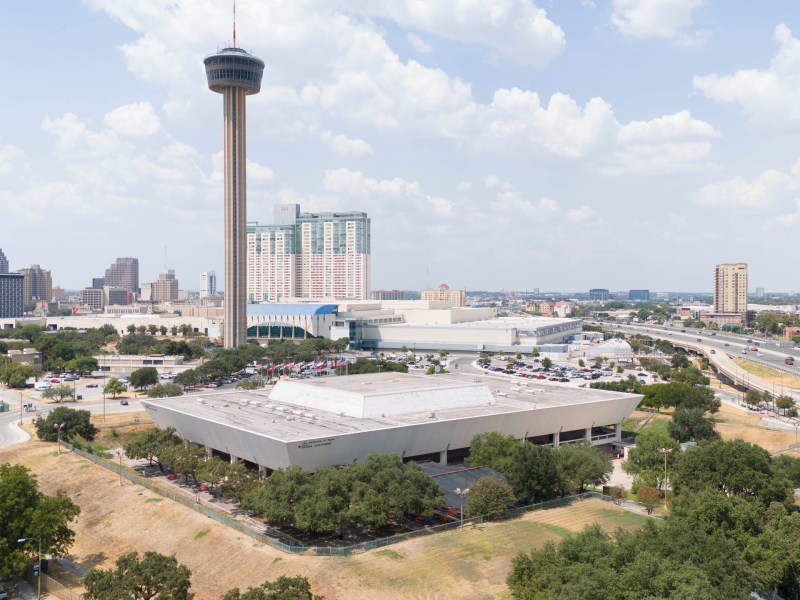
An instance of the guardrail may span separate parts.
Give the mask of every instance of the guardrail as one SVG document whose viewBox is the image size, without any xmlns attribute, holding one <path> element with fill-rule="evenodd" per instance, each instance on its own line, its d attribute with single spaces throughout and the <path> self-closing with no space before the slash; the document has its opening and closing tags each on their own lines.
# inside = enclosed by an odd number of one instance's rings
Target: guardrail
<svg viewBox="0 0 800 600">
<path fill-rule="evenodd" d="M 314 546 L 283 542 L 235 519 L 212 507 L 175 493 L 152 481 L 136 474 L 114 462 L 74 447 L 66 442 L 61 442 L 75 453 L 97 464 L 118 474 L 134 483 L 181 504 L 197 512 L 269 546 L 288 553 L 321 556 L 347 556 L 360 553 L 419 537 L 456 529 L 462 526 L 461 521 L 429 526 L 395 535 L 344 546 Z M 504 514 L 493 518 L 476 517 L 464 519 L 463 526 L 514 518 L 529 512 L 567 505 L 577 501 L 592 498 L 613 503 L 612 497 L 593 491 L 506 510 Z"/>
</svg>

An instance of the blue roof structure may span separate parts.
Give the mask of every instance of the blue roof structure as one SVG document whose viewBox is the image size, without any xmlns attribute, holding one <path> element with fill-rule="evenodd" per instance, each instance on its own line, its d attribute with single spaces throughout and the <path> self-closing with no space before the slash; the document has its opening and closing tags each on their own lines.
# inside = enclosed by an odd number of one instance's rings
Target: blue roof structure
<svg viewBox="0 0 800 600">
<path fill-rule="evenodd" d="M 260 304 L 247 304 L 247 316 L 274 316 L 278 315 L 282 316 L 293 315 L 329 315 L 338 313 L 338 304 L 310 304 L 300 303 L 296 304 L 278 303 L 264 303 Z"/>
</svg>

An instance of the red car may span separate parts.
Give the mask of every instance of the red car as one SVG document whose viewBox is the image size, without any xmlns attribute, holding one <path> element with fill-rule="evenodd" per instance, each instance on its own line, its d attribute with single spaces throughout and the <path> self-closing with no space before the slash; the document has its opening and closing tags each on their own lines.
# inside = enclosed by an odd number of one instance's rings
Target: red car
<svg viewBox="0 0 800 600">
<path fill-rule="evenodd" d="M 61 383 L 59 379 L 54 379 L 56 378 L 50 380 L 50 382 L 54 384 L 58 384 Z"/>
<path fill-rule="evenodd" d="M 99 387 L 98 384 L 94 383 L 92 384 L 87 384 L 86 387 L 89 388 L 97 388 Z"/>
</svg>

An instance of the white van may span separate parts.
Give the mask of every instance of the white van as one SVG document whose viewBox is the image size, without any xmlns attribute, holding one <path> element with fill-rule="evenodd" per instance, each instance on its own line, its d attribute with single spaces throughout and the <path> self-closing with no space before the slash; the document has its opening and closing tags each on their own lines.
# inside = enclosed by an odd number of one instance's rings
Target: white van
<svg viewBox="0 0 800 600">
<path fill-rule="evenodd" d="M 37 391 L 43 391 L 51 388 L 52 386 L 50 382 L 46 381 L 37 381 L 34 385 L 34 389 Z"/>
</svg>

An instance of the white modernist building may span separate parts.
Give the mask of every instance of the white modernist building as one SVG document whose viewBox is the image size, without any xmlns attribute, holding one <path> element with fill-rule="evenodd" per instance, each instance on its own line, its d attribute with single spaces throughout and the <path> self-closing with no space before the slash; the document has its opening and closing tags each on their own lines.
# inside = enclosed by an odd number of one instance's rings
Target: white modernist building
<svg viewBox="0 0 800 600">
<path fill-rule="evenodd" d="M 184 440 L 232 460 L 242 459 L 261 469 L 276 469 L 296 465 L 312 471 L 324 465 L 348 464 L 362 459 L 370 452 L 396 453 L 405 459 L 434 460 L 446 464 L 466 455 L 474 435 L 495 431 L 539 444 L 557 446 L 585 439 L 593 445 L 609 445 L 621 439 L 621 424 L 641 401 L 641 395 L 541 385 L 481 375 L 447 375 L 425 376 L 397 373 L 382 373 L 296 381 L 280 381 L 272 391 L 239 391 L 170 398 L 141 400 L 148 414 L 159 427 L 173 427 Z"/>
</svg>

